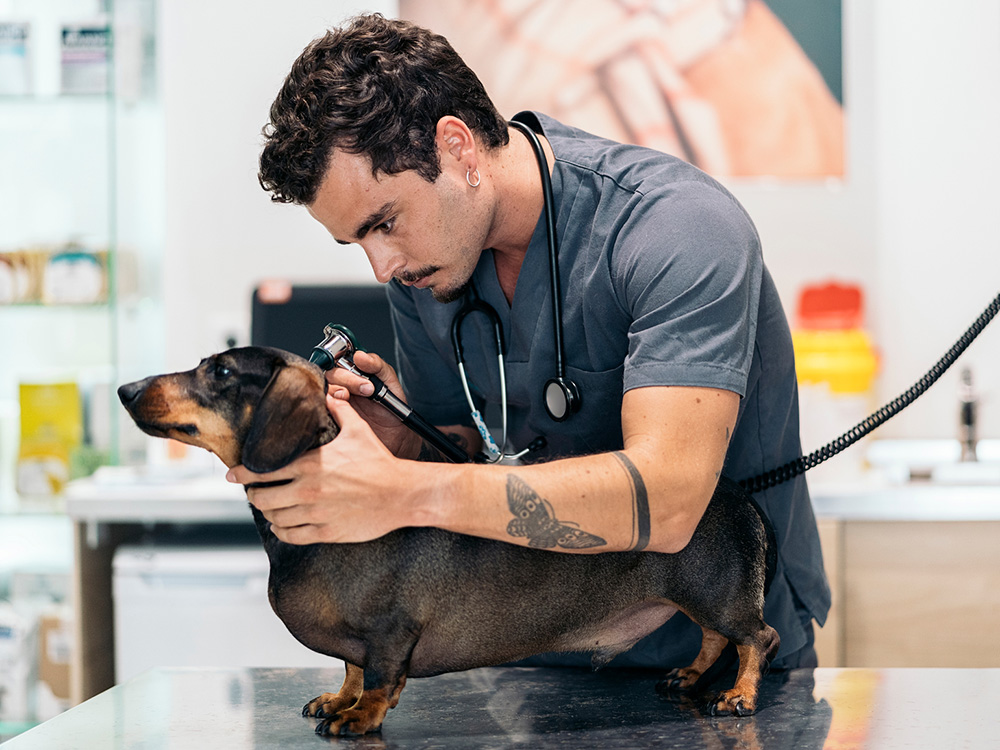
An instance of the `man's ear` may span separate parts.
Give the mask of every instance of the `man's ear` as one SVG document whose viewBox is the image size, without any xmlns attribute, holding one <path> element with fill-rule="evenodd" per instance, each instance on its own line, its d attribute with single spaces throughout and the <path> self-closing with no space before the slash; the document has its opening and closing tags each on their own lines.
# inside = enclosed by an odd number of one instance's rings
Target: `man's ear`
<svg viewBox="0 0 1000 750">
<path fill-rule="evenodd" d="M 286 465 L 305 452 L 328 442 L 336 436 L 338 429 L 326 407 L 324 388 L 321 381 L 303 367 L 294 364 L 279 367 L 272 376 L 257 407 L 243 446 L 241 462 L 254 473 L 264 473 L 274 471 Z"/>
<path fill-rule="evenodd" d="M 436 142 L 442 161 L 450 157 L 462 167 L 463 172 L 468 169 L 475 169 L 477 165 L 470 162 L 475 160 L 476 143 L 472 132 L 463 120 L 452 115 L 445 115 L 439 119 L 436 128 Z"/>
</svg>

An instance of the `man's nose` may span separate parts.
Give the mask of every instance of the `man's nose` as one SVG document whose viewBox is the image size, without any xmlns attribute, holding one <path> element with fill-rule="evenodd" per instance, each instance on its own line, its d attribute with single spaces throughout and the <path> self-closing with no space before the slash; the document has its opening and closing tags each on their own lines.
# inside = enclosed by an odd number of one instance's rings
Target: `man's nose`
<svg viewBox="0 0 1000 750">
<path fill-rule="evenodd" d="M 366 245 L 364 249 L 378 283 L 386 283 L 391 280 L 396 272 L 405 266 L 406 258 L 401 254 L 386 247 L 370 247 Z"/>
</svg>

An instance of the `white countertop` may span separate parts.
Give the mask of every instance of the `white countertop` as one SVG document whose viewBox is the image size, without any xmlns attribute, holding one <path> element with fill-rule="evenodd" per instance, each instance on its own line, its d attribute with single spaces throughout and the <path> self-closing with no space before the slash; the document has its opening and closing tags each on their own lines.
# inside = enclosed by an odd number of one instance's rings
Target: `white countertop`
<svg viewBox="0 0 1000 750">
<path fill-rule="evenodd" d="M 67 514 L 75 520 L 87 522 L 227 522 L 252 520 L 243 486 L 226 482 L 223 470 L 208 473 L 142 469 L 138 467 L 102 467 L 91 477 L 69 483 L 65 492 Z"/>
<path fill-rule="evenodd" d="M 954 485 L 913 482 L 902 484 L 874 480 L 847 484 L 810 484 L 810 492 L 816 517 L 860 521 L 1000 521 L 1000 486 Z"/>
</svg>

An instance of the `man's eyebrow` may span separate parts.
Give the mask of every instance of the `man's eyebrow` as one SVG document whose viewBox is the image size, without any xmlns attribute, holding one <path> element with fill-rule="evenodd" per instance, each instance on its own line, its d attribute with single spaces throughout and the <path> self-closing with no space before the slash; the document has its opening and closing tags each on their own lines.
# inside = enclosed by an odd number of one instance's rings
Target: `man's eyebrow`
<svg viewBox="0 0 1000 750">
<path fill-rule="evenodd" d="M 372 228 L 384 222 L 387 216 L 395 210 L 396 205 L 396 201 L 392 200 L 384 204 L 369 215 L 358 227 L 355 231 L 355 236 L 358 240 L 363 239 Z"/>
</svg>

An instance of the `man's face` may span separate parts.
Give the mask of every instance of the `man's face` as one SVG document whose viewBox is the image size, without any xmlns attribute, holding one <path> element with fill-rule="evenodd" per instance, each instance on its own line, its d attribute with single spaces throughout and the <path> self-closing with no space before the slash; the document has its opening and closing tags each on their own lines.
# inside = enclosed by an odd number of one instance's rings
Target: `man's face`
<svg viewBox="0 0 1000 750">
<path fill-rule="evenodd" d="M 421 288 L 429 287 L 435 299 L 446 303 L 461 296 L 478 262 L 489 228 L 489 217 L 476 208 L 472 189 L 466 183 L 464 172 L 445 166 L 435 182 L 430 183 L 414 171 L 374 177 L 367 157 L 335 149 L 328 170 L 309 211 L 340 244 L 358 243 L 364 249 L 378 281 L 384 283 L 395 277 L 403 283 Z"/>
</svg>

